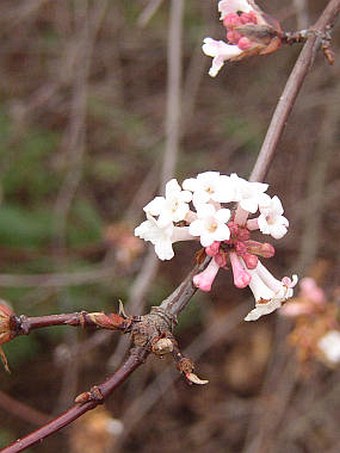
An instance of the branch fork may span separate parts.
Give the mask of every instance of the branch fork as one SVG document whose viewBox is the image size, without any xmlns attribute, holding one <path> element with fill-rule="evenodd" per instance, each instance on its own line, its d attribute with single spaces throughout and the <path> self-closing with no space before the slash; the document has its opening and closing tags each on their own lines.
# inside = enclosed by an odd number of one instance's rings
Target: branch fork
<svg viewBox="0 0 340 453">
<path fill-rule="evenodd" d="M 331 47 L 332 39 L 331 33 L 334 25 L 327 25 L 324 30 L 322 30 L 312 27 L 308 29 L 291 32 L 283 32 L 281 37 L 282 43 L 286 44 L 291 45 L 298 43 L 305 43 L 309 37 L 314 36 L 320 40 L 320 48 L 329 64 L 334 64 L 335 58 L 334 53 Z"/>
</svg>

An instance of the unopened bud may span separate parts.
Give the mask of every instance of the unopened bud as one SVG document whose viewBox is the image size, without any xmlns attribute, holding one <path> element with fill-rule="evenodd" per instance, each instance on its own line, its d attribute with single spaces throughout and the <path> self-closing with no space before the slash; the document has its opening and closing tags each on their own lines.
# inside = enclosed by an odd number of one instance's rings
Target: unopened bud
<svg viewBox="0 0 340 453">
<path fill-rule="evenodd" d="M 127 329 L 131 323 L 131 319 L 123 317 L 119 315 L 112 313 L 107 314 L 107 313 L 102 312 L 87 313 L 88 318 L 97 326 L 104 329 L 108 329 L 112 330 L 119 329 Z"/>
<path fill-rule="evenodd" d="M 189 373 L 185 374 L 186 379 L 192 383 L 196 384 L 197 385 L 204 385 L 208 383 L 209 381 L 207 380 L 203 380 L 199 378 L 196 374 L 192 373 Z"/>
<path fill-rule="evenodd" d="M 271 244 L 267 243 L 261 243 L 256 241 L 250 240 L 249 239 L 246 243 L 247 249 L 249 253 L 266 258 L 270 258 L 274 256 L 275 254 L 275 249 Z"/>
<path fill-rule="evenodd" d="M 238 288 L 244 288 L 248 285 L 251 280 L 251 277 L 249 273 L 244 268 L 239 256 L 235 253 L 233 252 L 229 254 L 231 266 L 232 266 L 233 276 L 234 285 Z"/>
<path fill-rule="evenodd" d="M 247 268 L 250 269 L 255 269 L 258 263 L 258 257 L 255 255 L 247 253 L 246 252 L 243 256 L 242 254 L 242 258 L 245 263 Z"/>
<path fill-rule="evenodd" d="M 221 243 L 219 241 L 215 241 L 209 246 L 205 248 L 205 251 L 207 255 L 212 257 L 217 255 L 219 251 Z"/>
</svg>

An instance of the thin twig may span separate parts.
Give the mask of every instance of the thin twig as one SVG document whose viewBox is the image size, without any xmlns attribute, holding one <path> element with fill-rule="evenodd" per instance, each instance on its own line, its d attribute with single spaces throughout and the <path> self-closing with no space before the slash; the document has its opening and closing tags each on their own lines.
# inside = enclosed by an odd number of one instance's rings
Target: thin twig
<svg viewBox="0 0 340 453">
<path fill-rule="evenodd" d="M 92 398 L 88 401 L 81 404 L 77 403 L 58 417 L 52 420 L 47 424 L 23 438 L 16 441 L 2 450 L 2 453 L 13 453 L 20 452 L 37 443 L 66 426 L 81 416 L 81 415 L 103 403 L 103 400 L 109 396 L 113 391 L 117 387 L 126 380 L 128 376 L 146 360 L 148 353 L 144 348 L 135 348 L 130 351 L 130 355 L 121 367 L 103 383 L 91 389 L 92 393 L 96 395 L 96 398 Z"/>
<path fill-rule="evenodd" d="M 277 149 L 278 143 L 282 135 L 289 116 L 306 77 L 314 61 L 318 49 L 320 45 L 320 35 L 330 26 L 334 23 L 339 13 L 340 7 L 340 0 L 331 0 L 314 26 L 310 29 L 315 31 L 308 38 L 290 75 L 276 108 L 259 154 L 253 170 L 250 176 L 250 181 L 263 181 L 267 174 Z"/>
<path fill-rule="evenodd" d="M 119 315 L 112 313 L 107 314 L 103 312 L 97 312 L 89 313 L 85 311 L 79 312 L 61 314 L 56 314 L 32 317 L 23 316 L 25 315 L 17 316 L 13 315 L 10 320 L 11 335 L 12 339 L 17 336 L 24 335 L 29 335 L 34 330 L 54 326 L 67 326 L 87 328 L 99 327 L 105 329 L 127 331 L 131 324 L 133 318 L 125 318 Z"/>
</svg>

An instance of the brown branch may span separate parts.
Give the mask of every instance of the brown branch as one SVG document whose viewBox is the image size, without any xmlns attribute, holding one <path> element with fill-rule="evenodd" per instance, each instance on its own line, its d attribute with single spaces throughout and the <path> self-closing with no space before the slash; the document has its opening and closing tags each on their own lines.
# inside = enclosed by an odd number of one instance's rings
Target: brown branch
<svg viewBox="0 0 340 453">
<path fill-rule="evenodd" d="M 310 30 L 314 33 L 311 33 L 306 42 L 287 82 L 276 108 L 269 127 L 264 141 L 253 170 L 250 177 L 250 181 L 262 181 L 266 176 L 274 157 L 278 143 L 283 133 L 286 123 L 309 70 L 314 61 L 316 53 L 321 43 L 321 37 L 328 27 L 333 25 L 340 11 L 340 0 L 331 0 L 314 26 Z"/>
<path fill-rule="evenodd" d="M 103 312 L 97 312 L 89 313 L 85 311 L 78 312 L 63 314 L 58 314 L 33 317 L 27 317 L 24 315 L 18 316 L 12 315 L 10 319 L 9 326 L 11 333 L 11 339 L 21 335 L 29 335 L 34 330 L 46 327 L 67 325 L 75 327 L 90 328 L 97 327 L 105 329 L 127 331 L 131 325 L 133 318 L 126 318 L 113 313 L 107 314 Z"/>
<path fill-rule="evenodd" d="M 197 290 L 192 281 L 194 275 L 204 270 L 210 262 L 211 258 L 207 257 L 202 264 L 197 264 L 188 275 L 185 279 L 171 295 L 160 304 L 160 309 L 169 314 L 175 317 L 177 317 L 180 312 L 183 311 Z"/>
<path fill-rule="evenodd" d="M 79 403 L 72 407 L 58 417 L 52 420 L 46 425 L 23 438 L 18 440 L 5 448 L 2 452 L 11 453 L 22 451 L 63 428 L 89 410 L 93 409 L 111 394 L 113 390 L 123 382 L 137 367 L 141 365 L 152 351 L 156 353 L 154 347 L 155 343 L 164 333 L 172 331 L 177 316 L 186 306 L 196 290 L 192 283 L 193 274 L 202 271 L 207 265 L 210 259 L 206 259 L 202 264 L 196 265 L 179 287 L 158 307 L 154 307 L 149 314 L 131 323 L 132 337 L 135 346 L 130 351 L 129 357 L 119 369 L 104 383 L 94 387 L 88 392 L 84 392 L 75 399 Z M 84 313 L 72 313 L 74 314 L 53 315 L 42 317 L 22 318 L 23 330 L 29 330 L 33 328 L 46 327 L 50 325 L 81 325 L 84 321 Z M 106 319 L 97 315 L 111 316 L 119 316 L 114 314 L 108 315 L 101 313 L 86 314 L 85 318 L 92 316 L 88 319 L 89 325 L 93 320 L 93 315 L 97 316 L 96 324 L 98 327 L 98 319 Z M 120 317 L 125 323 L 129 320 Z M 14 317 L 16 322 L 21 320 Z"/>
<path fill-rule="evenodd" d="M 93 387 L 90 391 L 80 395 L 78 399 L 79 403 L 77 403 L 65 412 L 42 427 L 23 438 L 17 440 L 2 450 L 2 453 L 13 453 L 22 451 L 31 446 L 37 443 L 68 425 L 86 412 L 93 409 L 103 402 L 113 391 L 116 388 L 126 380 L 129 375 L 145 361 L 149 353 L 145 348 L 131 348 L 129 357 L 119 369 L 102 384 Z"/>
</svg>

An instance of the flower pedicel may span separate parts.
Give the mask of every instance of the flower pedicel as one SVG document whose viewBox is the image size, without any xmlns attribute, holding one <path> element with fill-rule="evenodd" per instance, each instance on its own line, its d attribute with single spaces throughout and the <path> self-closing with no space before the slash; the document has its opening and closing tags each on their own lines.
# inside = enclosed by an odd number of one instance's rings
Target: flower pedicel
<svg viewBox="0 0 340 453">
<path fill-rule="evenodd" d="M 256 303 L 255 308 L 245 317 L 247 321 L 254 320 L 277 309 L 293 295 L 293 288 L 298 280 L 296 275 L 278 280 L 268 271 L 259 258 L 271 258 L 276 252 L 271 244 L 251 240 L 251 232 L 257 230 L 276 239 L 282 238 L 288 230 L 289 222 L 283 215 L 283 207 L 277 195 L 272 198 L 266 193 L 268 185 L 263 183 L 249 182 L 235 174 L 228 176 L 212 170 L 200 174 L 195 178 L 186 179 L 181 187 L 174 178 L 167 183 L 164 197 L 157 196 L 143 208 L 147 219 L 135 229 L 135 235 L 154 244 L 156 255 L 162 260 L 168 260 L 174 257 L 173 244 L 178 241 L 191 240 L 199 241 L 211 260 L 206 269 L 193 277 L 193 284 L 203 291 L 209 291 L 220 268 L 232 268 L 234 285 L 239 288 L 249 287 L 254 295 Z M 241 215 L 243 224 L 235 214 L 237 206 L 253 218 L 248 219 Z"/>
</svg>

